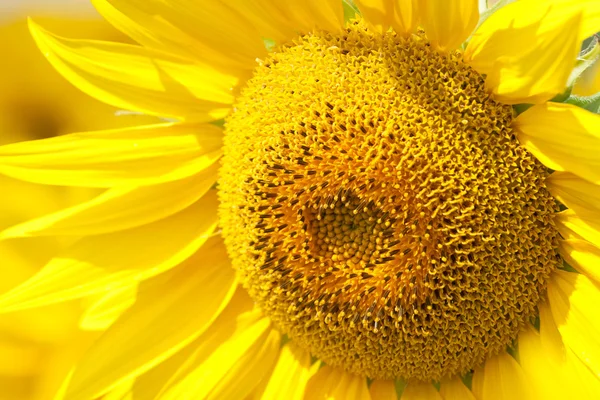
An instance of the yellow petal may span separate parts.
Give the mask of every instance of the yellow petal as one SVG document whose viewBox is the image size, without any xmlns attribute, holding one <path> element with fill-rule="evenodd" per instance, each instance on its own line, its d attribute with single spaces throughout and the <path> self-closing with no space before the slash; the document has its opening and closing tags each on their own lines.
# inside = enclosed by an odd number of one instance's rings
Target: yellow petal
<svg viewBox="0 0 600 400">
<path fill-rule="evenodd" d="M 0 173 L 19 179 L 37 183 L 67 186 L 98 187 L 108 187 L 126 185 L 150 185 L 184 178 L 197 173 L 212 165 L 221 156 L 222 129 L 209 124 L 192 124 L 182 123 L 153 125 L 132 128 L 73 134 L 33 141 L 16 143 L 0 147 Z"/>
<path fill-rule="evenodd" d="M 95 198 L 82 204 L 11 227 L 0 233 L 0 239 L 19 237 L 68 235 L 83 236 L 102 234 L 136 227 L 154 222 L 174 214 L 186 208 L 201 198 L 210 188 L 216 180 L 219 165 L 216 163 L 199 173 L 190 177 L 179 180 L 158 185 L 137 187 L 123 186 L 112 188 Z"/>
<path fill-rule="evenodd" d="M 163 18 L 155 18 L 145 10 L 129 2 L 117 0 L 91 0 L 98 12 L 108 21 L 118 29 L 146 48 L 157 50 L 161 52 L 174 54 L 180 57 L 192 60 L 210 60 L 211 65 L 217 70 L 228 75 L 245 79 L 254 66 L 246 56 L 241 58 L 236 54 L 228 53 L 220 49 L 213 49 L 200 42 L 198 38 L 192 37 L 179 26 L 168 21 Z"/>
<path fill-rule="evenodd" d="M 318 370 L 316 374 L 309 381 L 305 396 L 305 400 L 372 400 L 367 385 L 366 378 L 350 374 L 340 368 L 336 368 L 329 366 L 324 366 Z"/>
<path fill-rule="evenodd" d="M 569 239 L 567 240 L 561 240 L 559 250 L 564 259 L 573 267 L 597 283 L 600 283 L 600 248 L 599 248 L 585 240 L 575 239 Z"/>
<path fill-rule="evenodd" d="M 579 399 L 594 398 L 600 391 L 600 381 L 574 354 L 570 349 L 564 346 L 561 336 L 554 322 L 549 305 L 545 302 L 539 305 L 540 325 L 539 342 L 533 342 L 534 346 L 519 342 L 519 351 L 521 355 L 521 362 L 532 384 L 554 387 L 554 385 L 548 381 L 554 377 L 560 388 L 555 388 L 555 394 L 566 393 L 567 396 L 561 398 L 572 398 Z M 543 371 L 554 366 L 559 369 L 554 371 L 558 375 L 543 375 L 538 372 Z M 531 360 L 525 360 L 526 355 L 533 353 Z M 538 389 L 542 394 L 545 389 Z M 525 350 L 522 346 L 528 346 Z M 539 366 L 538 363 L 545 363 Z M 535 378 L 539 381 L 534 382 Z"/>
<path fill-rule="evenodd" d="M 525 400 L 533 400 L 537 399 L 532 390 L 524 372 L 518 363 L 507 352 L 503 352 L 498 355 L 490 358 L 486 361 L 484 367 L 477 369 L 473 377 L 473 386 L 472 390 L 475 396 L 479 400 L 510 400 L 514 399 Z"/>
<path fill-rule="evenodd" d="M 202 334 L 215 320 L 232 297 L 236 287 L 234 272 L 231 268 L 222 240 L 216 238 L 202 248 L 196 255 L 166 277 L 161 276 L 142 284 L 137 301 L 90 348 L 78 365 L 66 394 L 66 400 L 98 397 L 120 384 L 141 374 L 177 352 Z"/>
<path fill-rule="evenodd" d="M 600 214 L 587 214 L 583 213 L 577 214 L 572 210 L 568 209 L 556 214 L 554 219 L 557 227 L 562 236 L 566 239 L 580 239 L 585 240 L 594 245 L 600 247 Z"/>
<path fill-rule="evenodd" d="M 113 389 L 102 397 L 102 400 L 134 400 L 133 396 L 132 387 L 133 383 L 134 385 L 134 380 L 130 380 L 124 382 Z"/>
<path fill-rule="evenodd" d="M 344 25 L 344 18 L 342 2 L 337 0 L 303 0 L 305 1 L 283 2 L 279 5 L 297 29 L 302 32 L 307 33 L 317 28 L 323 29 L 332 32 L 338 32 Z"/>
<path fill-rule="evenodd" d="M 548 296 L 553 318 L 565 344 L 575 353 L 577 357 L 591 369 L 596 376 L 600 376 L 600 312 L 597 305 L 600 304 L 600 289 L 584 275 L 557 270 L 553 275 L 548 287 Z"/>
<path fill-rule="evenodd" d="M 307 383 L 312 376 L 318 369 L 318 363 L 311 364 L 311 359 L 310 354 L 288 343 L 280 351 L 279 358 L 264 390 L 261 395 L 256 397 L 262 400 L 277 400 L 284 398 L 287 400 L 303 400 Z"/>
<path fill-rule="evenodd" d="M 576 106 L 562 103 L 544 103 L 530 108 L 516 118 L 513 122 L 513 127 L 518 133 L 518 137 L 522 145 L 534 155 L 542 163 L 553 170 L 570 172 L 593 183 L 600 184 L 600 116 Z"/>
<path fill-rule="evenodd" d="M 98 296 L 99 298 L 92 303 L 85 311 L 82 316 L 79 325 L 80 329 L 91 331 L 101 331 L 105 330 L 126 310 L 135 303 L 138 285 L 135 284 L 107 292 L 109 293 Z"/>
<path fill-rule="evenodd" d="M 297 27 L 285 12 L 285 7 L 281 4 L 277 4 L 271 0 L 229 0 L 228 2 L 254 26 L 259 33 L 261 37 L 271 39 L 278 43 L 284 43 L 298 36 Z"/>
<path fill-rule="evenodd" d="M 224 117 L 229 111 L 234 98 L 231 89 L 237 85 L 237 78 L 218 71 L 209 65 L 191 61 L 137 46 L 99 41 L 71 40 L 52 35 L 31 21 L 30 26 L 33 36 L 41 51 L 57 70 L 76 87 L 97 99 L 116 107 L 159 116 L 209 121 Z"/>
<path fill-rule="evenodd" d="M 372 400 L 397 400 L 398 397 L 394 381 L 388 380 L 376 380 L 372 382 L 369 389 L 370 395 Z"/>
<path fill-rule="evenodd" d="M 557 399 L 578 398 L 571 395 L 574 393 L 567 376 L 565 376 L 560 364 L 556 363 L 546 353 L 539 335 L 530 325 L 524 331 L 520 332 L 518 339 L 519 349 L 520 364 L 527 377 L 529 383 L 533 386 L 533 390 L 540 399 Z"/>
<path fill-rule="evenodd" d="M 600 185 L 596 185 L 580 178 L 571 173 L 557 172 L 553 172 L 546 181 L 546 185 L 553 196 L 570 209 L 579 214 L 596 214 L 600 213 Z"/>
<path fill-rule="evenodd" d="M 465 60 L 481 74 L 487 75 L 486 84 L 496 96 L 498 100 L 508 104 L 525 103 L 541 103 L 563 92 L 580 47 L 583 30 L 587 29 L 588 13 L 580 2 L 554 0 L 541 3 L 536 0 L 522 0 L 502 7 L 488 18 L 473 35 L 465 52 Z"/>
<path fill-rule="evenodd" d="M 158 400 L 203 399 L 244 399 L 272 368 L 277 359 L 280 347 L 280 334 L 271 328 L 269 319 L 251 311 L 226 320 L 222 317 L 214 323 L 210 330 L 198 339 L 198 345 L 195 351 L 169 380 L 158 396 L 152 397 Z"/>
<path fill-rule="evenodd" d="M 218 202 L 214 191 L 209 193 L 191 207 L 169 218 L 141 227 L 115 233 L 86 237 L 49 262 L 44 268 L 27 281 L 0 297 L 0 312 L 5 312 L 51 304 L 127 286 L 170 269 L 184 261 L 197 251 L 206 241 L 217 225 L 216 211 Z"/>
<path fill-rule="evenodd" d="M 198 355 L 204 354 L 205 358 L 215 349 L 227 342 L 237 334 L 261 320 L 263 316 L 260 310 L 256 308 L 244 289 L 238 288 L 229 303 L 219 316 L 203 334 L 187 346 L 163 362 L 136 378 L 133 390 L 136 400 L 154 400 L 169 385 L 176 384 L 176 380 L 182 379 L 191 371 L 191 367 Z"/>
<path fill-rule="evenodd" d="M 380 32 L 386 32 L 391 26 L 397 33 L 404 34 L 414 32 L 418 25 L 420 17 L 418 8 L 419 2 L 416 0 L 357 0 L 355 2 L 364 17 L 371 25 Z"/>
<path fill-rule="evenodd" d="M 215 60 L 218 64 L 233 65 L 243 68 L 245 63 L 249 68 L 254 68 L 254 59 L 263 55 L 266 51 L 259 33 L 241 11 L 227 2 L 221 1 L 199 2 L 190 0 L 173 2 L 158 0 L 92 0 L 93 4 L 104 17 L 122 31 L 143 45 L 152 48 L 184 55 L 192 59 Z"/>
<path fill-rule="evenodd" d="M 440 394 L 444 400 L 475 400 L 475 397 L 471 391 L 467 388 L 459 377 L 455 377 L 455 378 L 447 380 L 442 381 L 440 387 Z"/>
<path fill-rule="evenodd" d="M 421 2 L 421 21 L 428 39 L 441 48 L 448 50 L 452 50 L 459 47 L 468 37 L 476 26 L 479 19 L 478 0 L 456 0 L 452 1 L 436 0 L 426 0 Z"/>
<path fill-rule="evenodd" d="M 409 382 L 402 393 L 401 400 L 443 400 L 440 394 L 435 388 L 432 384 L 428 383 L 416 382 Z"/>
<path fill-rule="evenodd" d="M 600 92 L 600 60 L 597 59 L 592 66 L 586 69 L 580 76 L 575 83 L 572 93 L 576 95 L 583 96 L 590 96 Z"/>
</svg>

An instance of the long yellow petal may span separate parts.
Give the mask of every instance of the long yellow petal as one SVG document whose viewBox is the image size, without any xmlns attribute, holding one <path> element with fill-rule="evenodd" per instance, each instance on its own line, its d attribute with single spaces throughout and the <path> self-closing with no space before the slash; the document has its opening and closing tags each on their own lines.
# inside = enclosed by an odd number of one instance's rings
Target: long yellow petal
<svg viewBox="0 0 600 400">
<path fill-rule="evenodd" d="M 238 288 L 227 306 L 205 332 L 190 344 L 163 362 L 136 378 L 133 390 L 136 400 L 154 400 L 171 385 L 174 385 L 190 373 L 198 357 L 208 357 L 213 351 L 232 339 L 239 337 L 240 333 L 255 324 L 263 318 L 261 311 L 255 307 L 251 299 L 244 290 L 238 286 Z"/>
<path fill-rule="evenodd" d="M 198 337 L 210 326 L 230 300 L 236 288 L 235 274 L 231 268 L 222 240 L 216 238 L 202 248 L 200 252 L 166 277 L 158 277 L 141 285 L 137 301 L 94 344 L 79 363 L 66 394 L 66 400 L 72 399 L 97 398 L 121 383 L 141 374 L 177 352 Z"/>
<path fill-rule="evenodd" d="M 256 314 L 243 314 L 236 319 L 238 323 L 232 325 L 236 320 L 230 321 L 217 320 L 208 332 L 198 340 L 203 340 L 195 352 L 177 372 L 156 398 L 157 400 L 210 399 L 244 399 L 266 375 L 271 370 L 277 359 L 280 347 L 280 334 L 271 328 L 269 318 L 257 318 Z"/>
<path fill-rule="evenodd" d="M 550 102 L 532 107 L 518 116 L 513 122 L 513 127 L 518 133 L 518 137 L 522 145 L 526 148 L 547 167 L 559 171 L 570 172 L 593 183 L 600 184 L 600 115 L 591 112 L 570 104 Z"/>
<path fill-rule="evenodd" d="M 158 6 L 165 8 L 169 7 L 168 3 L 155 1 L 141 2 L 133 2 L 122 0 L 91 0 L 94 6 L 104 18 L 121 31 L 145 47 L 158 50 L 162 52 L 176 54 L 184 58 L 195 60 L 210 60 L 211 64 L 220 71 L 235 76 L 243 76 L 254 67 L 253 59 L 264 52 L 264 46 L 261 50 L 254 42 L 259 36 L 254 37 L 246 35 L 245 39 L 253 43 L 252 48 L 245 47 L 233 49 L 229 46 L 225 47 L 211 47 L 209 43 L 203 43 L 202 37 L 194 35 L 189 26 L 185 27 L 176 21 L 165 18 L 156 18 Z M 210 20 L 220 21 L 219 31 L 211 32 L 215 34 L 228 27 L 225 21 L 213 15 L 205 21 L 201 22 L 195 29 L 203 27 Z M 231 35 L 226 34 L 221 40 L 232 40 Z M 235 27 L 231 33 L 245 33 Z M 252 49 L 259 52 L 254 53 Z"/>
<path fill-rule="evenodd" d="M 555 172 L 546 180 L 546 185 L 553 196 L 570 209 L 579 214 L 600 214 L 600 185 L 596 185 L 580 178 L 571 173 Z"/>
<path fill-rule="evenodd" d="M 562 236 L 566 239 L 582 239 L 587 241 L 600 248 L 600 214 L 588 214 L 582 213 L 578 214 L 569 209 L 556 214 L 554 219 L 557 227 Z"/>
<path fill-rule="evenodd" d="M 394 381 L 388 380 L 376 380 L 371 383 L 369 388 L 370 394 L 372 400 L 397 400 L 398 397 Z"/>
<path fill-rule="evenodd" d="M 316 28 L 324 29 L 332 32 L 336 32 L 342 29 L 344 25 L 344 18 L 342 2 L 337 0 L 302 0 L 304 1 L 282 2 L 281 6 L 296 28 L 300 31 L 306 33 Z"/>
<path fill-rule="evenodd" d="M 210 65 L 191 61 L 164 53 L 132 45 L 97 41 L 71 40 L 52 35 L 31 21 L 30 28 L 33 36 L 41 51 L 57 70 L 74 85 L 91 96 L 116 107 L 159 116 L 209 121 L 224 117 L 229 111 L 234 97 L 231 89 L 237 85 L 239 79 L 218 71 Z"/>
<path fill-rule="evenodd" d="M 181 124 L 163 124 L 85 133 L 79 133 L 33 141 L 16 143 L 0 147 L 0 173 L 19 179 L 37 183 L 67 186 L 98 187 L 107 187 L 127 185 L 150 185 L 184 178 L 197 173 L 214 164 L 221 154 L 222 136 L 222 129 L 210 124 Z"/>
<path fill-rule="evenodd" d="M 409 382 L 405 388 L 401 396 L 401 400 L 442 400 L 440 393 L 436 390 L 432 384 L 428 383 L 413 382 Z"/>
<path fill-rule="evenodd" d="M 521 367 L 508 353 L 504 352 L 490 358 L 486 361 L 484 367 L 476 370 L 473 376 L 473 385 L 472 390 L 475 396 L 479 400 L 508 400 L 512 399 L 527 400 L 533 400 L 537 399 L 533 392 Z"/>
<path fill-rule="evenodd" d="M 447 380 L 442 381 L 440 387 L 440 394 L 444 400 L 475 400 L 475 397 L 471 391 L 467 388 L 459 377 L 455 377 L 455 378 Z"/>
<path fill-rule="evenodd" d="M 316 374 L 309 381 L 305 396 L 305 400 L 372 400 L 367 385 L 366 378 L 350 374 L 340 368 L 336 368 L 329 366 L 324 366 L 318 370 Z"/>
<path fill-rule="evenodd" d="M 478 0 L 456 0 L 452 1 L 442 0 L 426 0 L 420 2 L 421 10 L 421 21 L 427 36 L 434 44 L 445 50 L 452 50 L 458 48 L 462 42 L 466 40 L 476 26 L 479 19 Z"/>
<path fill-rule="evenodd" d="M 302 400 L 309 380 L 316 372 L 318 368 L 318 363 L 311 364 L 311 358 L 309 353 L 295 347 L 288 343 L 282 348 L 274 370 L 269 378 L 267 386 L 259 398 L 262 400 L 277 400 L 283 398 L 287 400 Z"/>
<path fill-rule="evenodd" d="M 397 33 L 404 34 L 411 33 L 415 31 L 419 23 L 420 18 L 419 11 L 419 2 L 416 0 L 357 0 L 355 2 L 364 17 L 374 28 L 380 32 L 386 32 L 391 26 Z"/>
<path fill-rule="evenodd" d="M 573 267 L 600 285 L 600 248 L 599 248 L 585 240 L 575 239 L 569 239 L 567 240 L 561 240 L 559 250 L 564 259 Z"/>
<path fill-rule="evenodd" d="M 135 303 L 137 295 L 138 283 L 114 290 L 108 292 L 99 296 L 91 305 L 87 307 L 80 320 L 79 325 L 80 329 L 91 331 L 103 331 L 110 327 L 119 316 Z"/>
<path fill-rule="evenodd" d="M 557 382 L 569 392 L 567 398 L 585 399 L 594 398 L 600 391 L 600 379 L 591 372 L 575 355 L 572 350 L 565 346 L 563 342 L 560 334 L 554 322 L 549 304 L 546 302 L 539 305 L 540 321 L 540 330 L 539 337 L 542 348 L 529 349 L 542 352 L 536 358 L 546 357 L 546 362 L 555 365 L 559 368 Z M 546 385 L 549 377 L 535 375 L 540 379 L 539 384 Z M 556 393 L 564 392 L 563 390 L 557 389 Z M 530 367 L 536 366 L 534 361 Z M 520 353 L 522 353 L 521 344 L 519 344 L 520 348 Z M 533 371 L 532 374 L 537 374 L 537 371 Z M 523 357 L 521 358 L 525 368 Z"/>
<path fill-rule="evenodd" d="M 294 22 L 285 12 L 285 7 L 281 4 L 277 4 L 271 0 L 229 0 L 228 3 L 247 19 L 253 25 L 263 38 L 267 38 L 281 44 L 289 41 L 298 36 L 298 26 L 294 26 Z"/>
<path fill-rule="evenodd" d="M 596 11 L 587 11 L 582 3 L 591 3 L 586 1 L 567 1 L 553 0 L 541 3 L 536 0 L 522 0 L 503 7 L 490 16 L 473 35 L 465 52 L 465 60 L 481 74 L 487 75 L 486 84 L 500 101 L 510 104 L 521 103 L 541 103 L 563 92 L 583 39 L 582 32 L 589 30 L 588 22 L 600 16 Z M 598 7 L 589 4 L 590 9 Z"/>
<path fill-rule="evenodd" d="M 186 208 L 197 201 L 209 190 L 216 180 L 219 164 L 215 163 L 198 174 L 179 180 L 158 185 L 135 187 L 117 187 L 110 189 L 97 197 L 85 203 L 8 228 L 0 233 L 0 239 L 20 237 L 68 235 L 83 236 L 102 234 L 136 227 L 154 222 L 174 214 Z"/>
<path fill-rule="evenodd" d="M 0 297 L 0 312 L 5 312 L 51 304 L 99 293 L 127 286 L 170 269 L 192 256 L 206 241 L 217 225 L 216 211 L 218 203 L 215 193 L 210 193 L 189 208 L 169 218 L 141 227 L 115 233 L 86 237 L 53 259 L 32 278 Z"/>
<path fill-rule="evenodd" d="M 520 364 L 535 392 L 539 399 L 557 399 L 580 398 L 574 395 L 574 391 L 569 381 L 570 377 L 565 376 L 561 365 L 547 355 L 539 334 L 529 325 L 524 331 L 520 332 L 518 340 L 519 346 L 519 350 Z M 562 343 L 556 343 L 556 345 L 562 345 Z"/>
<path fill-rule="evenodd" d="M 600 304 L 600 289 L 589 279 L 584 275 L 557 270 L 553 275 L 548 288 L 548 297 L 553 317 L 565 344 L 576 354 L 578 358 L 590 368 L 596 376 L 600 376 L 600 312 L 597 305 Z"/>
</svg>

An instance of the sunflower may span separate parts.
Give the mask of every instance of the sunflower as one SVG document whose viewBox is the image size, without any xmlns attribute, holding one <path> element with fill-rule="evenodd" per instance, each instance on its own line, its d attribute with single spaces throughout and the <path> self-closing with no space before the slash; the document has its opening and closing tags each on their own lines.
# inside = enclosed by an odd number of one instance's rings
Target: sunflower
<svg viewBox="0 0 600 400">
<path fill-rule="evenodd" d="M 600 7 L 592 0 L 503 1 L 481 16 L 475 0 L 437 1 L 387 0 L 278 2 L 269 0 L 227 1 L 92 0 L 101 15 L 140 45 L 65 39 L 31 23 L 31 31 L 44 55 L 61 74 L 89 95 L 123 109 L 163 118 L 163 123 L 69 135 L 0 147 L 0 173 L 31 182 L 107 189 L 92 201 L 4 230 L 2 237 L 79 236 L 75 245 L 54 257 L 36 276 L 0 297 L 0 310 L 5 312 L 90 296 L 100 299 L 92 306 L 97 315 L 125 309 L 81 359 L 59 396 L 67 400 L 110 399 L 397 399 L 511 399 L 596 398 L 600 393 L 600 316 L 595 305 L 600 301 L 598 262 L 600 255 L 600 116 L 577 105 L 569 94 L 577 74 L 589 66 L 592 51 L 579 54 L 581 43 L 600 27 Z"/>
<path fill-rule="evenodd" d="M 0 25 L 0 50 L 5 56 L 0 67 L 0 144 L 50 137 L 75 130 L 132 125 L 133 121 L 115 116 L 116 109 L 95 100 L 75 89 L 46 63 L 39 63 L 39 52 L 30 34 L 25 16 L 13 15 Z M 0 315 L 0 400 L 47 400 L 56 392 L 75 361 L 98 334 L 77 330 L 82 308 L 73 303 L 62 303 L 53 306 Z M 4 229 L 20 221 L 36 218 L 91 198 L 90 190 L 33 185 L 1 175 L 0 180 L 0 230 Z M 54 255 L 68 244 L 69 238 L 41 237 L 35 239 L 4 241 L 0 243 L 0 292 L 6 292 L 31 277 Z M 47 16 L 42 19 L 45 24 L 54 26 L 66 33 L 112 40 L 122 40 L 123 35 L 105 22 L 82 15 L 66 18 L 60 15 L 59 6 L 52 17 Z M 91 312 L 84 317 L 89 329 L 95 322 Z"/>
</svg>

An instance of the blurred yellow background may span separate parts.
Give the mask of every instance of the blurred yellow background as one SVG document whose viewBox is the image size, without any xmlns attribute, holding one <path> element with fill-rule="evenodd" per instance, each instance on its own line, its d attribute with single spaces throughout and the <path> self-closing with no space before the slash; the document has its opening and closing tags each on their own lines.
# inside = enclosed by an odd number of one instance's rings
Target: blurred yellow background
<svg viewBox="0 0 600 400">
<path fill-rule="evenodd" d="M 43 26 L 60 35 L 80 38 L 125 41 L 124 36 L 99 18 L 86 0 L 43 1 L 39 0 L 19 0 L 10 2 L 2 1 L 0 7 L 0 50 L 2 57 L 0 64 L 0 144 L 48 137 L 68 133 L 137 124 L 142 117 L 117 115 L 117 110 L 92 99 L 77 90 L 55 72 L 36 47 L 29 34 L 25 17 L 30 16 Z M 71 302 L 43 308 L 0 315 L 0 400 L 48 400 L 53 398 L 75 361 L 87 346 L 100 333 L 80 331 L 78 324 L 85 303 Z M 0 230 L 20 222 L 81 202 L 95 194 L 92 190 L 77 190 L 28 184 L 0 176 Z M 4 293 L 29 277 L 43 266 L 50 258 L 75 239 L 33 238 L 0 242 L 0 293 Z"/>
</svg>

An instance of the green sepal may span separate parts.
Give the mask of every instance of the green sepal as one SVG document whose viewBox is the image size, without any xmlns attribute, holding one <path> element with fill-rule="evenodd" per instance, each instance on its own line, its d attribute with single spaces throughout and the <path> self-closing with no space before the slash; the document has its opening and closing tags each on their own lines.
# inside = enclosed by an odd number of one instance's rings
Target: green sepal
<svg viewBox="0 0 600 400">
<path fill-rule="evenodd" d="M 355 5 L 353 0 L 342 0 L 344 15 L 344 22 L 348 23 L 347 22 L 360 15 L 360 12 L 356 5 Z"/>
<path fill-rule="evenodd" d="M 565 103 L 572 104 L 600 115 L 600 92 L 590 96 L 581 96 L 573 95 L 566 100 Z"/>
<path fill-rule="evenodd" d="M 567 82 L 567 87 L 564 92 L 554 97 L 551 101 L 556 102 L 565 102 L 575 104 L 570 102 L 571 98 L 576 96 L 572 96 L 572 91 L 574 86 L 583 73 L 600 60 L 600 43 L 597 35 L 593 35 L 587 46 L 580 54 L 577 59 L 577 62 L 570 75 Z"/>
</svg>

